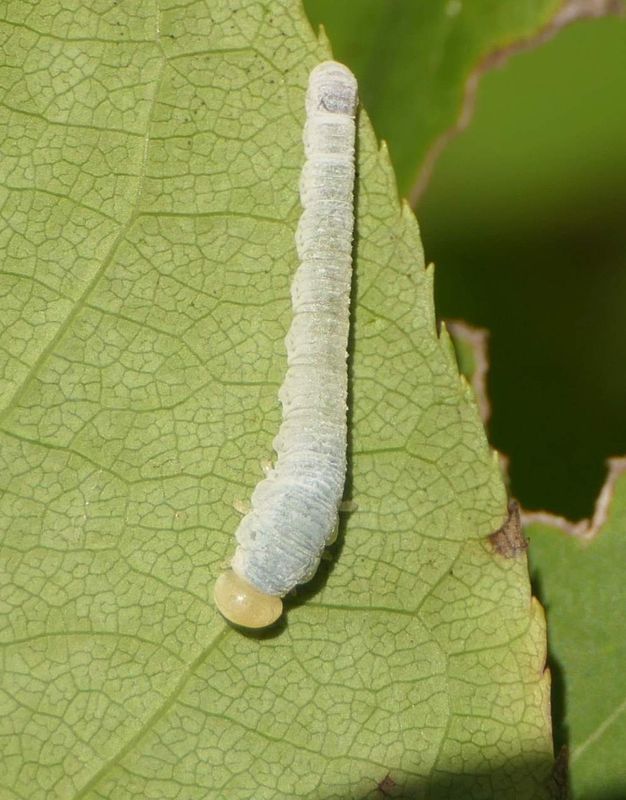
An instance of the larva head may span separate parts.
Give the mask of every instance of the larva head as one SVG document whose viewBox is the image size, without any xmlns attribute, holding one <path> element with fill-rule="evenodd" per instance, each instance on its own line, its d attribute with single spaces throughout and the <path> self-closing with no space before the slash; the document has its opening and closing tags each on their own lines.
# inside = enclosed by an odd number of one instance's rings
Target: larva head
<svg viewBox="0 0 626 800">
<path fill-rule="evenodd" d="M 345 114 L 354 116 L 357 104 L 357 85 L 355 77 L 345 65 L 332 61 L 325 61 L 314 68 L 310 74 L 306 103 L 308 113 L 314 113 L 321 110 L 332 113 Z"/>
<path fill-rule="evenodd" d="M 214 589 L 214 601 L 219 611 L 227 620 L 236 625 L 249 628 L 264 628 L 278 620 L 282 613 L 282 601 L 280 597 L 266 594 L 260 591 L 229 569 L 220 575 L 216 582 Z"/>
</svg>

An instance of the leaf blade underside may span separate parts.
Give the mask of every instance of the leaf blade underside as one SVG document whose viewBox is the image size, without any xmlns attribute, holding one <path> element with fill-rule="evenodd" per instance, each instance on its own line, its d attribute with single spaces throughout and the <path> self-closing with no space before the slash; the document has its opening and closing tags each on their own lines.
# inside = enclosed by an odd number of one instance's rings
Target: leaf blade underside
<svg viewBox="0 0 626 800">
<path fill-rule="evenodd" d="M 355 504 L 333 563 L 291 603 L 285 627 L 274 634 L 251 638 L 225 626 L 210 600 L 213 581 L 232 552 L 236 516 L 231 502 L 250 496 L 280 419 L 276 394 L 286 367 L 283 340 L 289 320 L 289 286 L 295 263 L 304 85 L 311 66 L 329 56 L 293 2 L 168 5 L 120 4 L 97 12 L 76 3 L 72 14 L 52 2 L 15 9 L 16 19 L 3 23 L 12 78 L 3 107 L 13 134 L 5 167 L 7 322 L 18 305 L 20 326 L 5 326 L 9 341 L 2 418 L 3 616 L 5 783 L 10 796 L 36 798 L 216 797 L 374 797 L 387 772 L 396 783 L 396 796 L 463 797 L 543 797 L 550 757 L 543 617 L 530 597 L 525 559 L 496 558 L 485 539 L 505 517 L 505 494 L 468 388 L 459 377 L 447 337 L 436 338 L 431 271 L 424 270 L 417 226 L 411 212 L 399 206 L 386 150 L 379 150 L 364 112 L 360 117 L 358 211 L 351 390 L 350 491 Z"/>
</svg>

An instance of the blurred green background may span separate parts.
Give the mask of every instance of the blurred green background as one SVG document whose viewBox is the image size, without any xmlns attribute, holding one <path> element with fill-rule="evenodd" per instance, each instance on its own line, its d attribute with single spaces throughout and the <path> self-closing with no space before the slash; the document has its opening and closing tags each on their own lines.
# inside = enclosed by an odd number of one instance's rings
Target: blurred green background
<svg viewBox="0 0 626 800">
<path fill-rule="evenodd" d="M 444 149 L 417 209 L 427 259 L 436 262 L 436 301 L 439 318 L 460 318 L 490 330 L 492 420 L 489 427 L 492 444 L 510 457 L 511 492 L 528 508 L 542 508 L 574 518 L 589 515 L 605 474 L 604 458 L 626 452 L 626 19 L 611 17 L 573 23 L 544 45 L 511 57 L 503 67 L 487 72 L 480 83 L 471 125 Z M 336 56 L 355 68 L 365 98 L 388 98 L 367 104 L 376 131 L 387 136 L 402 192 L 408 194 L 435 128 L 431 103 L 435 102 L 409 69 L 432 67 L 433 84 L 451 71 L 418 54 L 405 68 L 400 62 L 410 51 L 412 35 L 419 51 L 420 21 L 417 6 L 402 2 L 331 3 L 326 0 L 308 0 L 305 5 L 312 21 L 324 23 Z M 367 31 L 359 25 L 374 27 L 376 52 L 386 54 L 380 62 L 368 52 Z M 419 101 L 424 105 L 428 138 L 419 134 Z M 394 100 L 401 92 L 416 101 L 412 112 Z M 479 43 L 474 64 L 485 54 L 485 42 Z M 415 139 L 415 158 L 411 153 L 405 130 Z M 460 93 L 448 96 L 458 112 Z M 522 37 L 528 34 L 521 19 L 516 22 Z M 383 38 L 398 33 L 398 45 Z M 538 11 L 554 13 L 549 2 Z M 445 27 L 431 23 L 429 34 Z"/>
</svg>

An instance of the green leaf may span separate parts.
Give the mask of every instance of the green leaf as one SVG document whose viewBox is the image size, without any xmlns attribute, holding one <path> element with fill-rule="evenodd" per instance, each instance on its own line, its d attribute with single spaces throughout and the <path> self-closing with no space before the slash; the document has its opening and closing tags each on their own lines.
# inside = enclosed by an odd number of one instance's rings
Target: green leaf
<svg viewBox="0 0 626 800">
<path fill-rule="evenodd" d="M 457 316 L 489 328 L 492 342 L 491 392 L 495 411 L 490 441 L 511 458 L 513 492 L 525 506 L 548 509 L 575 519 L 589 515 L 604 478 L 604 459 L 611 454 L 626 453 L 626 370 L 615 370 L 615 364 L 626 363 L 626 233 L 622 212 L 626 204 L 626 105 L 620 101 L 626 90 L 626 56 L 624 19 L 607 18 L 570 26 L 547 45 L 511 59 L 505 67 L 482 78 L 476 112 L 468 129 L 452 143 L 438 162 L 419 212 L 430 258 L 442 267 L 437 277 L 438 315 Z"/>
<path fill-rule="evenodd" d="M 409 195 L 417 179 L 416 194 L 423 188 L 433 162 L 453 132 L 468 122 L 478 79 L 482 71 L 501 62 L 507 54 L 544 41 L 564 26 L 581 17 L 623 12 L 622 0 L 526 0 L 474 0 L 470 3 L 454 0 L 435 2 L 361 0 L 357 3 L 342 3 L 335 0 L 303 0 L 313 24 L 325 26 L 337 57 L 352 65 L 361 85 L 362 95 L 378 136 L 388 142 L 401 196 Z M 529 172 L 527 159 L 523 168 Z"/>
<path fill-rule="evenodd" d="M 590 526 L 580 524 L 573 530 L 561 519 L 538 514 L 528 527 L 532 568 L 541 596 L 547 607 L 550 649 L 555 681 L 555 708 L 565 712 L 565 730 L 557 732 L 562 743 L 568 744 L 571 782 L 574 800 L 594 800 L 622 796 L 624 789 L 624 753 L 626 749 L 626 715 L 624 665 L 626 661 L 626 644 L 624 638 L 624 619 L 626 611 L 626 591 L 623 575 L 623 566 L 626 556 L 626 459 L 615 459 L 606 485 L 599 499 L 595 517 Z"/>
<path fill-rule="evenodd" d="M 338 546 L 313 583 L 288 602 L 286 625 L 261 636 L 246 636 L 226 625 L 211 604 L 212 583 L 233 551 L 234 501 L 250 495 L 281 418 L 276 394 L 285 369 L 284 336 L 290 318 L 289 285 L 294 270 L 304 88 L 310 67 L 328 56 L 293 1 L 155 5 L 137 1 L 97 5 L 47 0 L 10 6 L 12 17 L 2 23 L 5 155 L 1 163 L 4 207 L 3 408 L 0 426 L 2 545 L 2 790 L 8 798 L 375 798 L 382 780 L 396 798 L 546 798 L 551 756 L 543 615 L 530 596 L 525 557 L 507 558 L 494 552 L 487 538 L 505 517 L 506 496 L 467 384 L 459 378 L 449 338 L 435 335 L 431 271 L 425 271 L 413 213 L 399 206 L 387 153 L 378 149 L 365 112 L 360 118 L 358 212 L 351 396 L 349 492 L 358 506 L 345 525 Z"/>
<path fill-rule="evenodd" d="M 554 722 L 554 736 L 565 781 L 571 782 L 574 800 L 617 800 L 624 792 L 623 754 L 626 750 L 626 734 L 623 668 L 626 652 L 623 634 L 623 622 L 626 612 L 626 592 L 622 576 L 626 547 L 626 458 L 610 460 L 609 474 L 597 501 L 593 518 L 573 524 L 563 518 L 544 512 L 524 512 L 523 517 L 530 544 L 529 551 L 535 586 L 548 612 L 549 664 L 552 675 L 552 715 Z M 484 332 L 454 321 L 448 325 L 453 337 L 459 367 L 471 383 L 481 408 L 485 400 L 483 377 L 486 363 Z"/>
</svg>

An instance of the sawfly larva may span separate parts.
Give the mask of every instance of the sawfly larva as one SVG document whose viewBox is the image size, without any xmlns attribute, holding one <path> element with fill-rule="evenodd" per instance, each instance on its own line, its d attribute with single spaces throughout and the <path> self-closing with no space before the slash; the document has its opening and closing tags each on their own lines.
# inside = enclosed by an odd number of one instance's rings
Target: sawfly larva
<svg viewBox="0 0 626 800">
<path fill-rule="evenodd" d="M 305 163 L 301 174 L 300 195 L 303 209 L 295 238 L 300 262 L 292 286 L 293 319 L 286 340 L 288 370 L 279 394 L 284 416 L 274 443 L 277 461 L 253 492 L 250 511 L 242 520 L 236 532 L 237 545 L 231 568 L 217 579 L 214 592 L 216 605 L 225 618 L 242 627 L 261 628 L 273 623 L 282 615 L 282 597 L 297 585 L 313 578 L 325 547 L 334 538 L 346 474 L 347 350 L 354 219 L 355 119 L 358 100 L 356 78 L 344 65 L 328 60 L 311 71 L 306 99 L 306 120 L 304 130 Z"/>
</svg>

